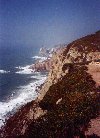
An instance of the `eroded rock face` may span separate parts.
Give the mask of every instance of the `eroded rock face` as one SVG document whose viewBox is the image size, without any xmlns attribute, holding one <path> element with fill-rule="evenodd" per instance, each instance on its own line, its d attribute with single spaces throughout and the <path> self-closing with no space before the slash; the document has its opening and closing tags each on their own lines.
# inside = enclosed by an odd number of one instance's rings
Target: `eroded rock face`
<svg viewBox="0 0 100 138">
<path fill-rule="evenodd" d="M 43 71 L 41 72 L 46 71 L 50 71 L 50 70 L 52 67 L 52 63 L 51 59 L 48 59 L 42 62 L 37 61 L 37 62 L 30 67 L 32 69 L 36 71 L 36 72 L 40 72 Z"/>
<path fill-rule="evenodd" d="M 85 64 L 89 63 L 93 61 L 99 61 L 100 59 L 100 32 L 98 32 L 92 35 L 87 36 L 77 40 L 68 45 L 66 45 L 66 47 L 60 49 L 54 53 L 51 60 L 52 62 L 51 61 L 52 68 L 50 69 L 46 83 L 44 85 L 40 95 L 38 98 L 41 100 L 45 94 L 46 92 L 52 84 L 57 82 L 58 80 L 59 79 L 67 73 L 68 73 L 68 67 L 65 67 L 67 68 L 63 70 L 63 67 L 68 64 L 72 63 L 77 64 Z"/>
<path fill-rule="evenodd" d="M 100 59 L 100 32 L 95 33 L 97 34 L 90 35 L 77 40 L 67 45 L 63 45 L 66 47 L 61 47 L 55 50 L 55 52 L 53 52 L 53 55 L 51 59 L 48 59 L 42 62 L 38 62 L 30 68 L 36 69 L 34 70 L 38 71 L 50 71 L 49 74 L 49 81 L 51 76 L 51 78 L 54 82 L 63 75 L 64 75 L 64 72 L 62 70 L 63 66 L 68 63 L 85 63 L 93 61 Z"/>
<path fill-rule="evenodd" d="M 96 33 L 95 34 L 84 37 L 73 42 L 63 48 L 58 49 L 53 55 L 52 58 L 41 63 L 37 63 L 33 66 L 33 70 L 34 68 L 38 71 L 45 71 L 45 70 L 49 71 L 49 73 L 47 79 L 45 83 L 40 91 L 40 94 L 38 98 L 30 103 L 26 105 L 17 112 L 14 116 L 9 119 L 8 119 L 7 123 L 4 128 L 2 128 L 0 136 L 3 138 L 9 138 L 22 137 L 26 138 L 30 137 L 34 135 L 34 137 L 38 136 L 37 131 L 37 130 L 43 130 L 43 135 L 47 138 L 45 133 L 49 133 L 49 130 L 48 132 L 44 132 L 45 129 L 48 130 L 50 124 L 45 124 L 47 119 L 49 123 L 52 118 L 53 110 L 58 112 L 58 107 L 62 108 L 61 103 L 64 106 L 68 99 L 64 98 L 64 96 L 62 93 L 62 91 L 67 90 L 67 91 L 72 90 L 74 91 L 74 87 L 77 91 L 80 86 L 80 84 L 79 86 L 80 80 L 76 78 L 76 82 L 71 82 L 71 88 L 68 84 L 67 89 L 64 85 L 62 88 L 63 84 L 67 84 L 69 83 L 68 79 L 69 77 L 69 81 L 73 80 L 73 72 L 75 73 L 76 72 L 75 67 L 81 68 L 83 72 L 83 64 L 87 69 L 88 70 L 83 73 L 87 74 L 87 79 L 84 75 L 82 78 L 82 74 L 80 75 L 81 72 L 76 71 L 80 74 L 76 74 L 74 77 L 81 77 L 81 81 L 83 85 L 83 81 L 84 79 L 86 85 L 89 81 L 90 85 L 88 86 L 90 90 L 91 91 L 95 89 L 95 81 L 99 87 L 98 78 L 95 77 L 97 72 L 99 73 L 100 57 L 100 31 Z M 76 91 L 76 99 L 73 98 L 73 101 L 78 102 L 82 104 L 81 101 L 83 98 L 79 92 L 79 95 Z M 65 129 L 61 130 L 62 132 L 58 129 L 57 131 L 58 133 L 57 133 L 55 138 L 61 137 L 60 133 L 64 132 L 65 134 L 67 128 L 63 128 Z M 49 99 L 49 101 L 44 104 L 45 99 Z M 60 93 L 57 93 L 61 87 L 62 89 Z M 50 131 L 54 131 L 52 127 L 50 127 Z M 55 90 L 53 94 L 53 84 Z M 58 117 L 62 118 L 64 117 L 60 116 L 60 112 Z M 42 102 L 43 102 L 42 106 L 40 106 L 41 101 Z M 91 78 L 90 74 L 91 74 L 94 81 Z M 56 121 L 52 120 L 52 124 Z M 61 119 L 58 121 L 56 120 L 58 124 Z M 39 131 L 39 135 L 41 133 L 42 135 L 42 132 Z M 54 118 L 56 119 L 58 116 L 58 115 Z M 71 76 L 72 78 L 70 79 L 70 74 Z M 42 138 L 44 136 L 39 136 Z M 68 81 L 68 82 L 65 83 L 65 81 Z M 75 84 L 77 81 L 77 85 Z M 70 87 L 68 90 L 68 86 Z M 49 118 L 49 114 L 50 116 L 51 118 Z M 41 129 L 41 127 L 45 128 Z M 72 97 L 74 97 L 73 94 Z M 48 93 L 49 90 L 49 95 Z"/>
<path fill-rule="evenodd" d="M 56 81 L 56 77 L 58 78 L 57 79 L 61 77 L 62 74 L 63 76 L 64 71 L 62 69 L 65 64 L 70 63 L 82 63 L 86 64 L 85 63 L 93 61 L 98 60 L 100 59 L 100 34 L 98 33 L 93 35 L 92 35 L 84 37 L 84 38 L 77 40 L 73 42 L 64 48 L 62 49 L 54 55 L 53 56 L 52 61 L 53 59 L 53 69 L 49 74 L 49 76 L 57 76 L 54 78 Z"/>
</svg>

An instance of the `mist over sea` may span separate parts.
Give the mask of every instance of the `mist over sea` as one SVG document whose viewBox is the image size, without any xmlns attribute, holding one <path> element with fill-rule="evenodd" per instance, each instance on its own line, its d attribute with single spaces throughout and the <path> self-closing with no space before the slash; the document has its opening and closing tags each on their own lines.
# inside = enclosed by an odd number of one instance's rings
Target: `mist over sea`
<svg viewBox="0 0 100 138">
<path fill-rule="evenodd" d="M 2 126 L 4 121 L 5 121 L 5 118 L 8 118 L 11 113 L 17 111 L 15 110 L 24 104 L 36 98 L 37 97 L 37 93 L 36 91 L 37 87 L 41 85 L 45 80 L 46 78 L 46 74 L 41 72 L 35 72 L 30 69 L 29 68 L 30 65 L 35 63 L 38 57 L 39 59 L 38 54 L 39 48 L 34 47 L 20 46 L 15 47 L 13 46 L 9 47 L 3 46 L 5 47 L 0 47 L 0 126 Z"/>
</svg>

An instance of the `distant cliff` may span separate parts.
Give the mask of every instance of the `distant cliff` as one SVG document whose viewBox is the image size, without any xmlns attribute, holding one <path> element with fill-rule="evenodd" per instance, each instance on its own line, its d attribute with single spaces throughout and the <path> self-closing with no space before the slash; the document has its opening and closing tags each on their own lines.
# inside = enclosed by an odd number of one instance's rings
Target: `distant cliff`
<svg viewBox="0 0 100 138">
<path fill-rule="evenodd" d="M 52 56 L 56 53 L 61 50 L 62 52 L 62 50 L 64 46 L 65 45 L 60 45 L 62 44 L 58 45 L 53 48 L 48 49 L 43 47 L 44 48 L 40 48 L 39 55 L 42 59 L 44 56 L 45 60 L 41 61 L 41 59 L 36 61 L 35 64 L 34 64 L 29 67 L 37 72 L 45 71 L 49 72 L 50 70 L 51 68 L 52 70 L 53 59 L 52 61 Z"/>
<path fill-rule="evenodd" d="M 100 48 L 100 30 L 94 34 L 86 36 L 71 43 L 62 48 L 59 49 L 54 52 L 51 59 L 44 61 L 43 64 L 44 68 L 40 68 L 42 63 L 38 63 L 39 69 L 38 67 L 38 71 L 46 70 L 48 67 L 49 72 L 46 82 L 41 86 L 40 94 L 36 100 L 31 102 L 20 108 L 18 112 L 14 115 L 8 119 L 6 125 L 0 130 L 1 132 L 0 136 L 3 138 L 42 138 L 73 138 L 77 136 L 78 138 L 85 137 L 87 134 L 89 138 L 94 132 L 96 136 L 100 137 L 100 131 L 95 132 L 93 129 L 89 131 L 85 134 L 87 128 L 91 119 L 94 119 L 99 116 L 100 106 Z M 94 124 L 94 129 L 99 130 L 99 126 Z M 33 68 L 37 69 L 35 64 Z M 97 124 L 99 122 L 96 118 Z M 48 66 L 46 69 L 45 66 Z"/>
</svg>

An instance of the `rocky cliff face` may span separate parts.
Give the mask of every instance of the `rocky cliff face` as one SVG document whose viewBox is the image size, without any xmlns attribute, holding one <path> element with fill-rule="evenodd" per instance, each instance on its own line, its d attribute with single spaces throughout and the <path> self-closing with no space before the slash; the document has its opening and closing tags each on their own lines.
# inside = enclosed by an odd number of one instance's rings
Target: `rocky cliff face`
<svg viewBox="0 0 100 138">
<path fill-rule="evenodd" d="M 100 89 L 99 88 L 100 84 L 99 80 L 100 74 L 100 30 L 97 33 L 84 37 L 73 42 L 63 48 L 58 49 L 53 55 L 51 59 L 43 62 L 43 66 L 44 66 L 41 70 L 45 68 L 45 66 L 49 64 L 50 67 L 48 68 L 49 72 L 46 82 L 43 85 L 40 91 L 40 95 L 36 100 L 29 103 L 23 107 L 13 116 L 9 119 L 6 124 L 1 130 L 0 136 L 3 138 L 14 138 L 18 137 L 31 138 L 31 137 L 38 138 L 49 138 L 47 137 L 56 138 L 65 138 L 63 137 L 72 138 L 75 136 L 79 136 L 81 138 L 84 134 L 85 128 L 91 119 L 91 118 L 95 118 L 98 114 L 99 96 Z M 100 133 L 97 134 L 100 136 Z M 98 72 L 98 76 L 96 75 Z"/>
<path fill-rule="evenodd" d="M 43 48 L 41 48 L 39 52 L 39 54 L 41 57 L 42 59 L 42 57 L 46 58 L 46 59 L 42 61 L 41 60 L 35 61 L 37 62 L 29 67 L 37 72 L 44 71 L 45 71 L 49 72 L 52 68 L 53 63 L 54 61 L 52 57 L 54 55 L 56 54 L 54 53 L 59 53 L 59 51 L 63 51 L 62 50 L 64 46 L 65 45 L 58 45 L 54 48 L 49 49 Z"/>
<path fill-rule="evenodd" d="M 59 51 L 59 53 L 57 50 L 57 53 L 53 55 L 53 59 L 52 57 L 53 63 L 53 70 L 49 73 L 49 77 L 50 75 L 52 79 L 53 75 L 54 77 L 55 75 L 54 80 L 56 80 L 56 77 L 58 78 L 57 79 L 61 77 L 61 75 L 64 75 L 65 69 L 63 72 L 63 68 L 65 64 L 70 63 L 85 63 L 93 61 L 100 59 L 100 32 L 97 33 L 89 36 L 87 36 L 85 37 L 77 40 L 73 42 L 64 48 Z"/>
<path fill-rule="evenodd" d="M 84 64 L 91 63 L 91 62 L 100 60 L 100 32 L 98 31 L 97 33 L 84 37 L 73 42 L 68 45 L 65 46 L 65 47 L 58 50 L 54 53 L 51 60 L 50 59 L 51 64 L 51 68 L 49 73 L 48 76 L 47 81 L 43 87 L 44 87 L 42 91 L 41 89 L 41 95 L 39 97 L 41 100 L 43 97 L 43 93 L 45 96 L 45 93 L 54 82 L 55 84 L 58 80 L 60 78 L 66 74 L 67 72 L 68 74 L 68 69 L 67 65 L 71 63 L 78 64 L 82 64 L 82 63 Z"/>
</svg>

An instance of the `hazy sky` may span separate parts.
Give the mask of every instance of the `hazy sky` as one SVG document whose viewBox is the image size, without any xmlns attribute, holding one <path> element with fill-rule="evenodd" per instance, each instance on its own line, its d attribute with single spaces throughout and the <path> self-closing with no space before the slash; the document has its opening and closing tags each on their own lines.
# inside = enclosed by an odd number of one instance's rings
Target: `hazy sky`
<svg viewBox="0 0 100 138">
<path fill-rule="evenodd" d="M 3 44 L 7 43 L 10 44 L 10 43 L 14 45 L 18 44 L 21 45 L 25 45 L 29 46 L 34 45 L 40 46 L 43 45 L 48 46 L 52 46 L 56 44 L 63 43 L 71 42 L 71 41 L 81 37 L 88 34 L 92 33 L 100 29 L 100 0 L 0 0 L 0 43 Z"/>
</svg>

